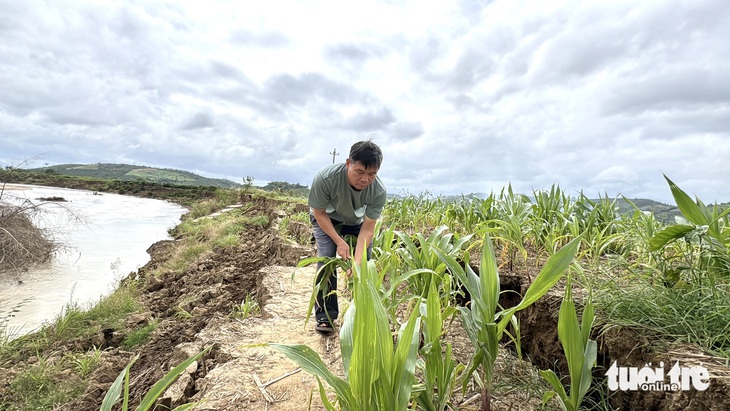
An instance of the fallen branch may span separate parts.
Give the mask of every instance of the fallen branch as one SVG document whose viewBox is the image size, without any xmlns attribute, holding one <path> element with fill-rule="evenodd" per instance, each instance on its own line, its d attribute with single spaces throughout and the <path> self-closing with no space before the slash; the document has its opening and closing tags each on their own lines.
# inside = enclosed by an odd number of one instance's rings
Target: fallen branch
<svg viewBox="0 0 730 411">
<path fill-rule="evenodd" d="M 264 388 L 275 383 L 284 379 L 301 371 L 301 368 L 298 368 L 294 370 L 286 373 L 282 375 L 263 384 Z"/>
<path fill-rule="evenodd" d="M 272 396 L 266 391 L 265 387 L 261 382 L 259 378 L 256 373 L 252 373 L 252 377 L 259 390 L 262 394 L 267 403 L 274 403 L 276 402 Z"/>
</svg>

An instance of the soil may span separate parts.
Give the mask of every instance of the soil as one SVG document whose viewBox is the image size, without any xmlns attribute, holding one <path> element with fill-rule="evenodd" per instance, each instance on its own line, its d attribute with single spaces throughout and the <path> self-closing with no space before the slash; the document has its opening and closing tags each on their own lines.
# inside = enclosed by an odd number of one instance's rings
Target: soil
<svg viewBox="0 0 730 411">
<path fill-rule="evenodd" d="M 282 203 L 267 198 L 250 198 L 254 206 L 246 209 L 245 214 L 267 215 L 273 226 L 257 229 L 247 229 L 241 233 L 241 245 L 218 250 L 200 257 L 196 264 L 178 275 L 170 271 L 156 278 L 150 274 L 173 254 L 177 245 L 175 240 L 158 242 L 149 248 L 150 262 L 126 280 L 144 283 L 142 298 L 146 311 L 128 316 L 125 329 L 105 329 L 93 339 L 68 342 L 65 349 L 90 349 L 95 346 L 104 348 L 100 363 L 90 376 L 90 384 L 81 399 L 57 409 L 64 410 L 98 410 L 105 394 L 117 376 L 135 356 L 140 355 L 131 369 L 131 406 L 135 407 L 154 384 L 176 365 L 211 345 L 211 351 L 190 367 L 160 398 L 159 404 L 172 408 L 190 402 L 196 402 L 195 410 L 323 410 L 315 378 L 265 343 L 304 344 L 316 351 L 331 371 L 343 377 L 338 334 L 324 336 L 314 331 L 313 321 L 306 320 L 314 276 L 314 267 L 295 268 L 301 258 L 315 255 L 312 244 L 301 245 L 284 239 L 277 234 L 276 221 L 284 215 Z M 523 350 L 539 369 L 553 368 L 563 357 L 557 338 L 557 312 L 561 294 L 557 292 L 542 299 L 532 308 L 521 313 Z M 620 394 L 616 396 L 617 409 L 682 409 L 727 410 L 730 403 L 727 379 L 715 378 L 706 392 Z M 543 388 L 533 383 L 536 392 L 514 388 L 509 378 L 535 378 L 535 366 L 515 358 L 508 350 L 503 350 L 496 367 L 493 410 L 540 410 Z M 656 358 L 636 348 L 641 337 L 634 334 L 623 334 L 618 331 L 600 337 L 600 356 L 604 366 L 614 359 L 637 366 Z M 124 349 L 121 342 L 129 331 L 154 320 L 160 322 L 150 339 L 132 352 Z M 468 361 L 472 349 L 457 320 L 445 336 L 454 346 L 454 355 L 462 364 Z M 234 305 L 242 303 L 247 295 L 253 295 L 261 308 L 260 314 L 244 319 L 230 316 Z M 479 403 L 477 387 L 471 387 L 463 396 L 458 388 L 455 400 L 461 410 L 476 410 Z M 503 288 L 524 292 L 529 275 L 505 275 Z M 0 378 L 0 398 L 5 385 L 17 371 L 12 369 Z M 303 237 L 302 227 L 294 225 L 296 239 Z M 726 366 L 711 370 L 717 376 L 728 370 Z M 501 304 L 508 306 L 517 302 L 504 300 Z M 346 299 L 340 298 L 343 313 Z M 674 356 L 682 362 L 688 359 Z"/>
</svg>

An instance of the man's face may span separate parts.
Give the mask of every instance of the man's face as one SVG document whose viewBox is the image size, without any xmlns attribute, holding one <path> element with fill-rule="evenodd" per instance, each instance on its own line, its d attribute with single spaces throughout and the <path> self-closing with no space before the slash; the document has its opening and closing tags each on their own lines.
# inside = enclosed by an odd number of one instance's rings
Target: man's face
<svg viewBox="0 0 730 411">
<path fill-rule="evenodd" d="M 377 175 L 378 169 L 374 167 L 366 168 L 361 162 L 357 161 L 354 162 L 347 158 L 346 162 L 348 182 L 352 186 L 358 190 L 362 190 L 369 186 L 375 179 Z"/>
</svg>

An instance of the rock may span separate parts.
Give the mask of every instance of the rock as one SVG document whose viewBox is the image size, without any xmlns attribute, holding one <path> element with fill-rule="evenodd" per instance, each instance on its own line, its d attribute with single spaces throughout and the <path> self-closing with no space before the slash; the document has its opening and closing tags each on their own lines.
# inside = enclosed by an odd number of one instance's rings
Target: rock
<svg viewBox="0 0 730 411">
<path fill-rule="evenodd" d="M 194 381 L 190 374 L 185 372 L 172 384 L 171 384 L 161 397 L 159 401 L 165 403 L 169 401 L 168 407 L 173 408 L 184 404 L 188 402 L 187 393 L 194 385 Z"/>
<path fill-rule="evenodd" d="M 159 290 L 163 288 L 165 284 L 164 283 L 163 281 L 153 276 L 148 279 L 146 290 L 149 292 L 154 292 Z"/>
<path fill-rule="evenodd" d="M 136 328 L 136 327 L 148 324 L 152 318 L 152 314 L 149 312 L 142 313 L 134 313 L 127 316 L 126 321 L 126 327 L 129 328 Z"/>
</svg>

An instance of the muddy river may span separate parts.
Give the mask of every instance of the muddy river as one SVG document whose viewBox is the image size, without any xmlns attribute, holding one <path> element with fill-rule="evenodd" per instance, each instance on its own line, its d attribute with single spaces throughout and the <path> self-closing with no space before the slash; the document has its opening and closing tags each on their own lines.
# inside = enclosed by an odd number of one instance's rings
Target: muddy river
<svg viewBox="0 0 730 411">
<path fill-rule="evenodd" d="M 178 224 L 181 216 L 186 210 L 180 206 L 170 202 L 104 193 L 97 194 L 89 191 L 36 186 L 16 186 L 4 192 L 2 200 L 7 202 L 28 200 L 39 202 L 38 198 L 61 197 L 67 201 L 43 205 L 43 211 L 37 218 L 37 224 L 48 229 L 66 247 L 55 255 L 53 261 L 24 272 L 0 272 L 0 326 L 5 320 L 6 332 L 12 336 L 18 336 L 32 331 L 59 315 L 67 304 L 72 303 L 86 306 L 112 291 L 120 280 L 149 261 L 146 249 L 157 241 L 169 238 L 168 230 Z"/>
</svg>

